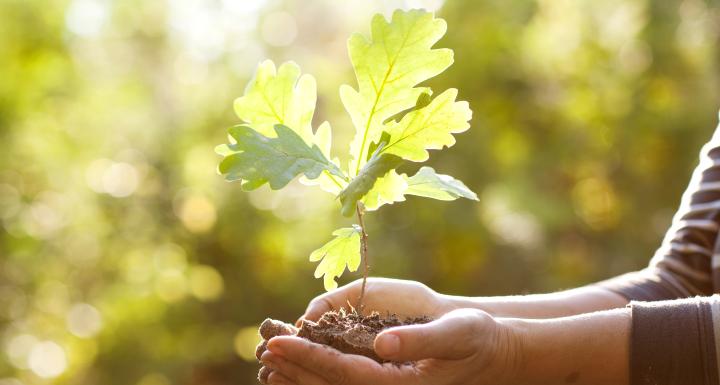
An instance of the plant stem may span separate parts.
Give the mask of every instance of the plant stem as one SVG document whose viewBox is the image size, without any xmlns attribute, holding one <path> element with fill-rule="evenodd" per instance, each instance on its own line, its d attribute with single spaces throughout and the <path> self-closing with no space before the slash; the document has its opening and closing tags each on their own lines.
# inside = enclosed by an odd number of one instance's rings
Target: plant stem
<svg viewBox="0 0 720 385">
<path fill-rule="evenodd" d="M 359 297 L 357 309 L 362 315 L 364 297 L 366 288 L 366 284 L 369 272 L 369 265 L 367 249 L 367 233 L 366 233 L 363 219 L 364 211 L 361 207 L 359 201 L 356 206 L 356 210 L 360 228 L 361 228 L 361 256 L 363 263 L 363 279 L 361 288 L 361 292 Z"/>
</svg>

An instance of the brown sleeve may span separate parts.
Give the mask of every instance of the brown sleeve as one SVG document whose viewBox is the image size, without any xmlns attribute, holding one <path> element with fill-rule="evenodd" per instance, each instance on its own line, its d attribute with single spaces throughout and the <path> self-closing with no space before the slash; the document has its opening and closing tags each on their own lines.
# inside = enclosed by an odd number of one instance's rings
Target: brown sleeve
<svg viewBox="0 0 720 385">
<path fill-rule="evenodd" d="M 647 302 L 633 302 L 629 305 L 632 309 L 632 325 L 630 347 L 630 385 L 679 385 L 683 384 L 712 385 L 719 385 L 715 332 L 713 324 L 713 312 L 717 313 L 720 297 L 715 296 L 710 298 L 698 298 L 669 301 Z"/>
<path fill-rule="evenodd" d="M 600 283 L 600 285 L 625 297 L 630 300 L 642 300 L 647 301 L 690 297 L 698 295 L 711 295 L 714 290 L 712 279 L 712 260 L 720 261 L 720 255 L 714 257 L 720 224 L 720 125 L 711 139 L 703 148 L 700 155 L 700 161 L 682 198 L 681 204 L 665 237 L 662 244 L 653 257 L 648 268 Z"/>
</svg>

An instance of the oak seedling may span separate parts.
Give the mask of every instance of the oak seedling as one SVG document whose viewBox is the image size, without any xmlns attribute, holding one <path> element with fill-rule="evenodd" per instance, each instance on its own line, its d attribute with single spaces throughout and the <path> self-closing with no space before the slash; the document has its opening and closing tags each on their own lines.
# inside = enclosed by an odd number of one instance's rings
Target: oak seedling
<svg viewBox="0 0 720 385">
<path fill-rule="evenodd" d="M 326 121 L 313 130 L 312 123 L 317 98 L 315 78 L 302 72 L 295 62 L 286 62 L 277 67 L 270 59 L 260 63 L 243 96 L 234 101 L 234 110 L 242 123 L 229 129 L 229 143 L 217 147 L 216 152 L 224 157 L 217 170 L 229 181 L 239 181 L 243 190 L 253 190 L 267 183 L 274 190 L 281 189 L 299 175 L 304 184 L 318 187 L 334 195 L 339 202 L 341 213 L 346 216 L 357 215 L 357 224 L 335 230 L 330 241 L 310 254 L 310 261 L 319 263 L 315 271 L 315 278 L 324 277 L 324 288 L 329 291 L 337 287 L 336 279 L 347 269 L 352 272 L 364 264 L 363 283 L 357 309 L 361 310 L 368 270 L 367 239 L 364 222 L 364 213 L 377 210 L 383 205 L 404 201 L 407 194 L 448 201 L 463 198 L 477 200 L 477 196 L 462 182 L 448 175 L 438 174 L 432 167 L 423 166 L 412 177 L 395 171 L 404 162 L 422 163 L 429 159 L 429 150 L 438 150 L 455 144 L 453 135 L 468 130 L 472 113 L 466 101 L 457 101 L 457 89 L 448 89 L 435 96 L 430 88 L 419 84 L 443 72 L 453 63 L 453 50 L 433 47 L 446 31 L 446 22 L 423 10 L 398 11 L 389 20 L 376 14 L 371 22 L 371 36 L 354 33 L 348 41 L 348 50 L 357 80 L 356 88 L 345 84 L 340 87 L 341 100 L 354 125 L 355 135 L 349 145 L 349 161 L 344 165 L 331 155 L 331 125 Z"/>
</svg>

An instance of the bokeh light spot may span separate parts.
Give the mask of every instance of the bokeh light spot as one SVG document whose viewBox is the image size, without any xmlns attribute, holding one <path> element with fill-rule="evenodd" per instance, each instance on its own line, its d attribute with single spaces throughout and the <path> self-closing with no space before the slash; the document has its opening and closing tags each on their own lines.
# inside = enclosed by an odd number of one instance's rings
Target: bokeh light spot
<svg viewBox="0 0 720 385">
<path fill-rule="evenodd" d="M 186 254 L 184 249 L 178 245 L 173 243 L 169 243 L 159 247 L 155 252 L 154 259 L 155 269 L 160 272 L 168 271 L 169 270 L 183 272 L 187 265 Z"/>
<path fill-rule="evenodd" d="M 28 357 L 32 349 L 38 342 L 37 338 L 28 334 L 21 334 L 10 339 L 6 346 L 6 353 L 11 364 L 15 367 L 21 369 L 26 369 Z"/>
<path fill-rule="evenodd" d="M 193 296 L 202 301 L 211 301 L 217 299 L 222 294 L 224 287 L 223 279 L 216 269 L 210 266 L 202 265 L 198 265 L 190 268 L 189 279 L 190 290 Z"/>
<path fill-rule="evenodd" d="M 69 30 L 78 35 L 85 37 L 93 37 L 98 36 L 109 17 L 109 8 L 107 1 L 97 0 L 74 0 L 71 4 L 66 14 L 66 25 Z"/>
<path fill-rule="evenodd" d="M 204 196 L 198 195 L 188 195 L 190 196 L 181 197 L 177 206 L 176 213 L 181 220 L 184 226 L 190 231 L 196 233 L 201 233 L 206 232 L 212 228 L 215 223 L 217 216 L 215 206 L 209 199 Z"/>
<path fill-rule="evenodd" d="M 52 341 L 46 341 L 36 344 L 31 351 L 28 360 L 28 367 L 37 375 L 44 378 L 53 378 L 58 376 L 64 372 L 67 367 L 67 358 L 65 353 L 61 346 Z"/>
<path fill-rule="evenodd" d="M 86 171 L 86 181 L 89 187 L 94 191 L 100 193 L 105 193 L 117 198 L 123 198 L 132 195 L 138 188 L 140 181 L 139 174 L 136 168 L 131 164 L 124 162 L 116 162 L 106 159 L 97 159 L 91 163 Z"/>
<path fill-rule="evenodd" d="M 82 338 L 90 338 L 97 334 L 102 329 L 102 318 L 100 312 L 94 307 L 88 304 L 82 303 L 74 305 L 70 310 L 66 318 L 67 327 L 70 332 L 76 336 Z"/>
<path fill-rule="evenodd" d="M 251 362 L 256 361 L 255 352 L 257 346 L 262 340 L 261 336 L 259 335 L 257 326 L 243 327 L 238 331 L 234 339 L 234 346 L 236 354 L 245 360 Z"/>
<path fill-rule="evenodd" d="M 187 282 L 183 274 L 178 271 L 172 270 L 167 270 L 160 273 L 157 278 L 155 284 L 155 291 L 159 298 L 166 302 L 172 303 L 177 302 L 185 298 L 187 293 Z"/>
</svg>

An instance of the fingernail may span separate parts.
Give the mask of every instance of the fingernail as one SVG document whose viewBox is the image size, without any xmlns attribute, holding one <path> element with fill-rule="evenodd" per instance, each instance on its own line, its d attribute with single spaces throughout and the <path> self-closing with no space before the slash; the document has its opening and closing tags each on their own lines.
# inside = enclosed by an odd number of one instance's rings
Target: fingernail
<svg viewBox="0 0 720 385">
<path fill-rule="evenodd" d="M 272 353 L 279 356 L 284 356 L 284 353 L 282 349 L 276 344 L 268 344 L 267 349 L 268 350 Z"/>
<path fill-rule="evenodd" d="M 400 352 L 400 341 L 399 337 L 393 334 L 383 334 L 378 336 L 375 344 L 375 348 L 378 354 L 382 356 L 392 356 Z"/>
</svg>

